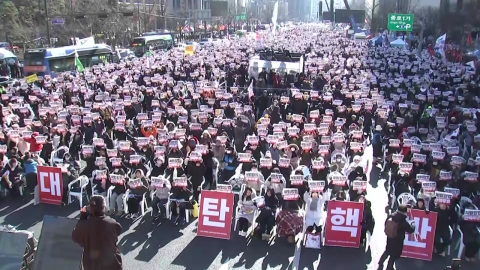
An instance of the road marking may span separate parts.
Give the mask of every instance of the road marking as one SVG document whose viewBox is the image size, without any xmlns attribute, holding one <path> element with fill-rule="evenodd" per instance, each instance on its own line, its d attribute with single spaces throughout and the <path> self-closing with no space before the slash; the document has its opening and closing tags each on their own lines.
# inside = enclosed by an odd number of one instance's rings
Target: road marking
<svg viewBox="0 0 480 270">
<path fill-rule="evenodd" d="M 71 214 L 66 217 L 68 218 L 75 218 L 79 217 L 80 213 L 80 210 L 78 210 L 76 211 Z"/>
<path fill-rule="evenodd" d="M 224 263 L 223 262 L 220 268 L 218 269 L 221 270 L 228 270 L 229 268 L 229 263 L 230 259 L 228 257 Z"/>
<path fill-rule="evenodd" d="M 302 246 L 303 240 L 305 236 L 306 227 L 304 221 L 304 227 L 302 232 L 297 236 L 298 238 L 298 239 L 295 246 L 295 250 L 294 254 L 293 259 L 290 263 L 292 265 L 292 269 L 296 270 L 299 269 L 299 263 L 301 255 Z"/>
</svg>

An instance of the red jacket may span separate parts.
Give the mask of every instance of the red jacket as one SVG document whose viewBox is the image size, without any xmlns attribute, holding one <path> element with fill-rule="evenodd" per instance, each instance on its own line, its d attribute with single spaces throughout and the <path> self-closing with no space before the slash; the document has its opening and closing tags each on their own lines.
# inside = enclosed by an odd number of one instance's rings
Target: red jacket
<svg viewBox="0 0 480 270">
<path fill-rule="evenodd" d="M 42 144 L 38 144 L 36 141 L 36 136 L 38 136 L 38 133 L 36 132 L 29 138 L 25 138 L 24 140 L 30 144 L 30 152 L 40 152 L 42 150 L 43 146 Z"/>
</svg>

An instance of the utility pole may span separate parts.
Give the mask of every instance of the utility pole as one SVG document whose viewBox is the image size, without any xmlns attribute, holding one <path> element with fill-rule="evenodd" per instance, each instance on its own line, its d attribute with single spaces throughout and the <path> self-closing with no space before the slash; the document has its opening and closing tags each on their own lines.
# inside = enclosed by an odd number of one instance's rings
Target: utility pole
<svg viewBox="0 0 480 270">
<path fill-rule="evenodd" d="M 74 15 L 73 17 L 74 9 L 73 4 L 73 0 L 70 0 L 70 10 L 71 16 L 73 19 L 74 24 L 73 22 L 72 33 L 72 39 L 73 37 L 72 41 L 73 45 L 77 45 L 76 42 L 75 24 L 76 20 Z"/>
<path fill-rule="evenodd" d="M 45 12 L 44 10 L 45 17 L 46 29 L 46 33 L 49 46 L 50 44 L 50 28 L 49 30 L 50 24 L 48 12 L 48 9 L 47 0 L 44 0 L 44 6 Z"/>
<path fill-rule="evenodd" d="M 160 0 L 155 0 L 153 4 L 154 4 L 155 15 L 157 15 L 160 9 L 158 5 L 157 6 L 157 2 Z M 154 31 L 157 31 L 158 27 L 157 22 L 158 18 L 159 17 L 155 16 L 154 25 L 154 29 L 155 27 Z"/>
<path fill-rule="evenodd" d="M 163 18 L 164 26 L 163 24 L 164 29 L 168 29 L 167 24 L 167 9 L 168 1 L 166 0 L 160 0 L 162 1 L 163 15 L 164 16 Z"/>
<path fill-rule="evenodd" d="M 204 29 L 204 33 L 206 39 L 207 37 L 207 22 L 205 16 L 203 19 Z M 208 8 L 212 7 L 210 5 L 210 1 L 212 0 L 208 0 L 204 3 L 206 3 Z"/>
<path fill-rule="evenodd" d="M 332 24 L 333 28 L 335 25 L 334 10 L 334 0 L 330 0 L 330 11 Z"/>
<path fill-rule="evenodd" d="M 137 26 L 138 34 L 141 35 L 141 25 L 140 10 L 140 2 L 141 1 L 137 0 L 137 23 L 138 21 Z"/>
</svg>

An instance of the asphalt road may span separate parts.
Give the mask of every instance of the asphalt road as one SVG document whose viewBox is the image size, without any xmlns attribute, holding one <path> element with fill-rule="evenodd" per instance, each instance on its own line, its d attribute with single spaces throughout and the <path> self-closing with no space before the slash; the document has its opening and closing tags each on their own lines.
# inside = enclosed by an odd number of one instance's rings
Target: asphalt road
<svg viewBox="0 0 480 270">
<path fill-rule="evenodd" d="M 331 247 L 324 247 L 321 251 L 303 248 L 299 245 L 290 245 L 279 239 L 270 246 L 264 241 L 253 240 L 247 243 L 246 239 L 233 232 L 230 240 L 220 240 L 201 237 L 196 237 L 196 220 L 191 221 L 189 225 L 182 227 L 177 227 L 167 220 L 159 225 L 152 224 L 149 213 L 142 219 L 132 224 L 130 220 L 118 219 L 125 230 L 120 237 L 119 245 L 123 255 L 124 269 L 139 269 L 148 270 L 169 269 L 173 270 L 180 269 L 194 270 L 213 269 L 217 270 L 234 269 L 313 269 L 343 270 L 345 269 L 360 270 L 364 269 L 377 270 L 377 262 L 385 247 L 386 237 L 383 231 L 383 224 L 386 217 L 385 208 L 387 201 L 387 196 L 384 186 L 385 180 L 378 177 L 379 170 L 370 166 L 371 171 L 369 179 L 368 194 L 367 198 L 372 202 L 372 208 L 376 222 L 376 226 L 370 242 L 370 249 L 366 252 L 363 248 L 358 249 Z M 79 206 L 77 202 L 65 207 L 46 205 L 33 206 L 33 202 L 29 198 L 0 202 L 0 223 L 18 226 L 18 228 L 33 231 L 39 238 L 42 225 L 43 215 L 49 215 L 76 218 L 78 214 Z M 419 270 L 424 268 L 442 270 L 450 263 L 450 258 L 444 258 L 434 257 L 432 263 L 409 259 L 400 259 L 396 266 L 398 270 Z M 464 263 L 462 268 L 467 270 L 480 269 L 480 264 L 470 265 Z M 365 155 L 371 164 L 372 149 L 368 147 Z M 457 253 L 452 247 L 452 255 Z"/>
</svg>

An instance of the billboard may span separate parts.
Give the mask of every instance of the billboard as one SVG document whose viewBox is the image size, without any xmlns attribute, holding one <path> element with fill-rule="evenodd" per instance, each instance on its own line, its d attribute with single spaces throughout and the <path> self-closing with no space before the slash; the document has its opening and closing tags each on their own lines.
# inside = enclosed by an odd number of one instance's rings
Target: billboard
<svg viewBox="0 0 480 270">
<path fill-rule="evenodd" d="M 332 21 L 331 17 L 331 13 L 328 11 L 324 11 L 322 14 L 322 20 L 325 21 Z"/>
<path fill-rule="evenodd" d="M 365 10 L 350 10 L 350 13 L 348 10 L 344 9 L 335 9 L 335 22 L 338 23 L 350 23 L 350 14 L 352 14 L 357 24 L 363 24 L 365 21 Z"/>
<path fill-rule="evenodd" d="M 216 17 L 228 16 L 228 1 L 212 1 L 210 2 L 211 16 Z"/>
</svg>

